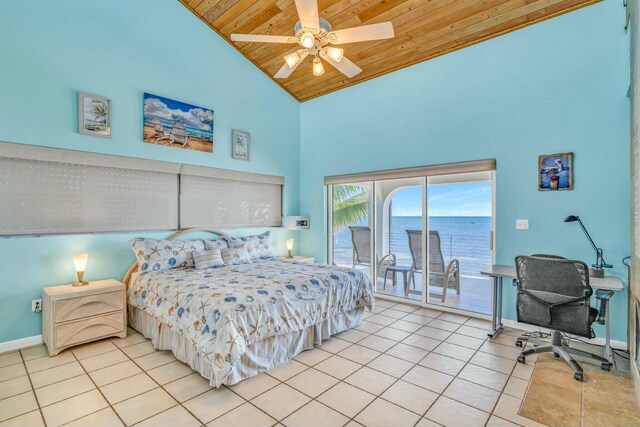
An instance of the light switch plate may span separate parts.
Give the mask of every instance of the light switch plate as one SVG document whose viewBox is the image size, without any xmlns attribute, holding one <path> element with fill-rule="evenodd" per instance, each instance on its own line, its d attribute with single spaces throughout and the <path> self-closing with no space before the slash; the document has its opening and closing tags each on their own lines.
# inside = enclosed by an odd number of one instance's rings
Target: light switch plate
<svg viewBox="0 0 640 427">
<path fill-rule="evenodd" d="M 519 230 L 528 230 L 529 228 L 529 220 L 527 219 L 517 219 L 516 222 L 516 229 Z"/>
</svg>

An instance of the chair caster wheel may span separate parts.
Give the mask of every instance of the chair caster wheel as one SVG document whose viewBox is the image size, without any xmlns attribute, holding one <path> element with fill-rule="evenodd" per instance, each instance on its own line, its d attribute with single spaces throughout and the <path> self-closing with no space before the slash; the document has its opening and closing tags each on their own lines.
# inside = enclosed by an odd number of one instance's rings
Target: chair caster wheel
<svg viewBox="0 0 640 427">
<path fill-rule="evenodd" d="M 574 379 L 580 382 L 583 382 L 584 378 L 584 377 L 583 373 L 574 373 Z"/>
<path fill-rule="evenodd" d="M 517 339 L 515 343 L 516 347 L 522 348 L 523 347 L 523 343 L 522 340 Z"/>
<path fill-rule="evenodd" d="M 555 358 L 560 358 L 560 355 L 559 354 L 554 352 L 553 355 Z"/>
<path fill-rule="evenodd" d="M 525 356 L 519 355 L 517 359 L 517 362 L 523 364 L 527 363 L 526 362 L 526 360 Z"/>
<path fill-rule="evenodd" d="M 601 364 L 601 370 L 608 372 L 612 371 L 611 370 L 611 363 L 605 362 Z"/>
</svg>

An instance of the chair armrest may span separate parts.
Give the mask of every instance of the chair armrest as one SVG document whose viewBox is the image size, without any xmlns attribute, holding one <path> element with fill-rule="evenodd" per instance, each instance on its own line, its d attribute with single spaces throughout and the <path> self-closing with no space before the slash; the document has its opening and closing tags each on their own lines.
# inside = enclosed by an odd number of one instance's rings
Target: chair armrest
<svg viewBox="0 0 640 427">
<path fill-rule="evenodd" d="M 387 270 L 388 267 L 397 265 L 396 264 L 396 258 L 394 254 L 387 254 L 378 261 L 377 267 L 378 273 L 377 271 L 378 277 L 385 277 Z"/>
<path fill-rule="evenodd" d="M 455 275 L 459 273 L 459 260 L 457 259 L 452 259 L 449 263 L 446 270 L 445 271 L 445 276 L 447 280 L 453 275 L 455 276 Z"/>
<path fill-rule="evenodd" d="M 378 263 L 379 267 L 381 265 L 389 258 L 389 262 L 388 260 L 389 265 L 396 265 L 396 258 L 395 254 L 390 253 L 382 257 Z"/>
</svg>

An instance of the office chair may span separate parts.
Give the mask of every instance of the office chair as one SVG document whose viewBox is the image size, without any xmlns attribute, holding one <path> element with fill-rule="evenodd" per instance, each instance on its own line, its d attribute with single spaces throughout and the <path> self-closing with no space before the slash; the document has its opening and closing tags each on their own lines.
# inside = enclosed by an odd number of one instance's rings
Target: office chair
<svg viewBox="0 0 640 427">
<path fill-rule="evenodd" d="M 595 337 L 592 326 L 599 312 L 588 304 L 593 291 L 589 283 L 588 266 L 580 261 L 575 261 L 551 255 L 516 256 L 517 320 L 520 322 L 552 329 L 550 343 L 541 340 L 533 334 L 528 334 L 517 339 L 516 344 L 522 348 L 524 340 L 530 342 L 536 346 L 522 351 L 518 357 L 518 362 L 525 363 L 527 355 L 552 352 L 555 357 L 561 357 L 574 369 L 574 378 L 579 381 L 584 380 L 583 368 L 573 359 L 572 354 L 588 357 L 600 362 L 601 369 L 609 371 L 611 364 L 604 358 L 581 350 L 569 347 L 569 339 L 563 339 L 563 333 L 590 338 Z"/>
</svg>

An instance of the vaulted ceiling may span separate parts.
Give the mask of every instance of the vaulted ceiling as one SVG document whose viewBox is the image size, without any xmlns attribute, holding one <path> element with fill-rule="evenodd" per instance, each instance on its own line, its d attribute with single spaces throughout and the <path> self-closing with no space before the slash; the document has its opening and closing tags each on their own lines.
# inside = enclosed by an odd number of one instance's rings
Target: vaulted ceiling
<svg viewBox="0 0 640 427">
<path fill-rule="evenodd" d="M 328 65 L 323 75 L 316 77 L 311 71 L 311 59 L 307 58 L 287 79 L 273 79 L 299 101 L 305 101 L 462 48 L 594 3 L 601 0 L 319 0 L 318 9 L 321 17 L 329 21 L 335 30 L 368 24 L 390 21 L 394 24 L 395 38 L 342 45 L 348 58 L 364 71 L 350 79 Z M 298 20 L 294 0 L 181 0 L 179 1 L 216 32 L 231 43 L 244 55 L 269 76 L 273 76 L 284 63 L 283 56 L 296 48 L 291 45 L 260 43 L 232 43 L 229 35 L 234 33 L 266 34 L 292 36 L 294 26 Z"/>
</svg>

